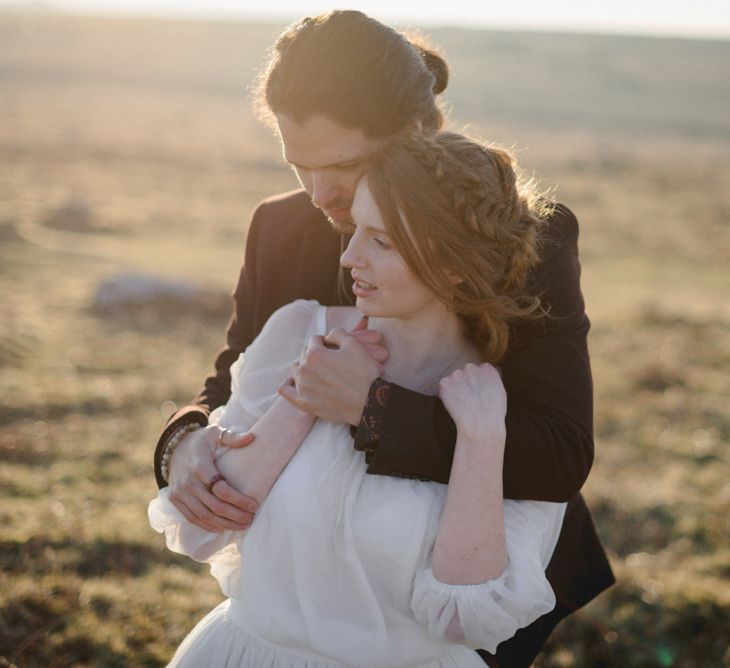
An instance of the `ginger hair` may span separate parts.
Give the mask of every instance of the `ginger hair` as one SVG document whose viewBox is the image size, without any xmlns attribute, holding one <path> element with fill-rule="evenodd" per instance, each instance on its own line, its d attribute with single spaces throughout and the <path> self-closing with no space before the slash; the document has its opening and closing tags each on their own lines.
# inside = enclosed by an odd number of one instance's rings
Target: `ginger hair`
<svg viewBox="0 0 730 668">
<path fill-rule="evenodd" d="M 527 295 L 525 289 L 528 273 L 539 261 L 540 232 L 553 207 L 537 190 L 534 183 L 521 177 L 514 157 L 506 150 L 479 142 L 454 132 L 441 132 L 434 135 L 408 134 L 395 139 L 375 156 L 366 175 L 368 186 L 381 213 L 387 232 L 409 268 L 447 307 L 461 318 L 467 338 L 477 345 L 485 361 L 497 364 L 507 350 L 510 321 L 516 318 L 533 318 L 543 313 L 538 297 Z"/>
</svg>

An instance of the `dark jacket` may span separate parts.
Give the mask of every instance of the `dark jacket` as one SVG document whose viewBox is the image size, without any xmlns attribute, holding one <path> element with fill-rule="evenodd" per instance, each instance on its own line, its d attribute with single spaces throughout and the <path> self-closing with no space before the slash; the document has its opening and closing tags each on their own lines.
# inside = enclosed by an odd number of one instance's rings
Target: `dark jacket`
<svg viewBox="0 0 730 668">
<path fill-rule="evenodd" d="M 580 271 L 577 248 L 578 224 L 571 211 L 559 204 L 549 222 L 541 249 L 541 262 L 530 278 L 530 291 L 539 295 L 550 316 L 513 325 L 508 350 L 500 365 L 508 397 L 507 436 L 504 465 L 505 498 L 569 502 L 563 528 L 547 572 L 558 602 L 556 609 L 498 647 L 499 666 L 528 666 L 555 625 L 562 617 L 582 606 L 615 581 L 580 491 L 593 462 L 592 409 L 592 384 L 586 338 L 589 327 L 579 283 Z M 208 378 L 198 398 L 172 416 L 155 452 L 155 470 L 160 487 L 159 460 L 166 435 L 182 422 L 195 421 L 206 424 L 209 411 L 225 403 L 230 395 L 230 366 L 257 335 L 270 315 L 283 305 L 300 298 L 315 299 L 326 305 L 350 303 L 352 296 L 337 280 L 342 240 L 302 190 L 265 200 L 255 211 L 249 231 L 244 264 L 234 296 L 234 313 L 228 329 L 228 346 L 218 355 L 215 375 Z M 420 477 L 447 483 L 455 444 L 455 426 L 439 399 L 392 386 L 387 411 L 380 416 L 379 440 L 368 457 L 368 473 Z M 355 442 L 368 436 L 358 433 Z"/>
</svg>

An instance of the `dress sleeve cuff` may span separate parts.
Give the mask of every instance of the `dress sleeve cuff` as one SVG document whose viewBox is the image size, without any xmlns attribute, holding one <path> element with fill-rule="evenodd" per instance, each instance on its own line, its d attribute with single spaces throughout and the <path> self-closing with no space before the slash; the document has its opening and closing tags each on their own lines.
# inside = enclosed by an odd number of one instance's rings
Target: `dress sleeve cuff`
<svg viewBox="0 0 730 668">
<path fill-rule="evenodd" d="M 493 580 L 477 584 L 455 585 L 440 582 L 434 576 L 430 567 L 416 574 L 411 607 L 418 621 L 425 625 L 433 636 L 440 639 L 457 640 L 472 649 L 482 649 L 494 653 L 498 644 L 512 637 L 518 631 L 555 607 L 555 596 L 542 571 L 538 571 L 527 577 L 523 573 L 517 578 L 514 573 L 515 565 L 510 563 L 501 576 Z M 455 628 L 460 630 L 459 637 L 454 637 Z"/>
<path fill-rule="evenodd" d="M 493 653 L 498 645 L 555 607 L 556 599 L 545 572 L 554 550 L 564 518 L 566 504 L 530 501 L 514 501 L 506 500 L 504 506 L 505 539 L 508 557 L 507 567 L 499 577 L 480 584 L 466 585 L 454 585 L 441 582 L 434 577 L 429 564 L 415 576 L 411 607 L 417 619 L 439 638 L 451 640 L 457 635 L 458 641 L 474 649 L 484 649 Z"/>
</svg>

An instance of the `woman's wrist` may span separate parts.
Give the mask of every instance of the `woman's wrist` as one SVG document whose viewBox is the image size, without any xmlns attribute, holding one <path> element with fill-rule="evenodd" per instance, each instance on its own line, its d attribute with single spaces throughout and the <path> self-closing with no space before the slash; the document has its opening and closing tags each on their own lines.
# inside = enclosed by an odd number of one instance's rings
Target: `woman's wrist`
<svg viewBox="0 0 730 668">
<path fill-rule="evenodd" d="M 457 424 L 457 433 L 456 448 L 467 452 L 482 453 L 489 452 L 502 458 L 506 439 L 506 429 L 504 421 L 495 425 L 485 426 L 480 429 L 468 428 L 462 427 Z"/>
</svg>

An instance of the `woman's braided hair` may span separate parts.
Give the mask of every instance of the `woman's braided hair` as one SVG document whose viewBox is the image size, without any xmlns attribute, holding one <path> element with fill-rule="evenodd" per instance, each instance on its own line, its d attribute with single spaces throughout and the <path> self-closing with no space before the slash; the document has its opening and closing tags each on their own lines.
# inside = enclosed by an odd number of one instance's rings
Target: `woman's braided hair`
<svg viewBox="0 0 730 668">
<path fill-rule="evenodd" d="M 462 318 L 467 337 L 479 346 L 485 361 L 497 363 L 506 351 L 509 336 L 509 320 L 534 317 L 541 313 L 539 298 L 526 295 L 525 284 L 529 271 L 537 264 L 540 230 L 551 210 L 550 203 L 538 193 L 533 183 L 520 178 L 514 157 L 507 151 L 452 132 L 441 132 L 434 135 L 408 134 L 394 140 L 379 154 L 375 156 L 367 174 L 367 183 L 382 216 L 389 235 L 411 270 L 441 301 Z"/>
</svg>

